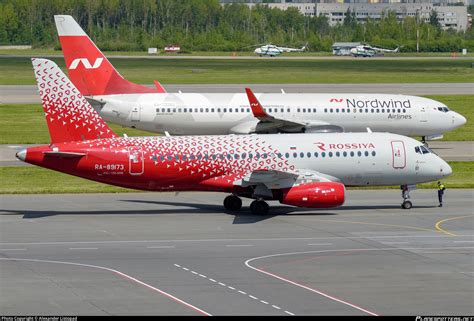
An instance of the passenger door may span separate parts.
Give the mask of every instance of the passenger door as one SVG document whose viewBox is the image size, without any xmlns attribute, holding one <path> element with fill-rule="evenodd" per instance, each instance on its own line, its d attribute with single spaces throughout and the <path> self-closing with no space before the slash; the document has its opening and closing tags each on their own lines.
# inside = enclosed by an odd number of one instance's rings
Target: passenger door
<svg viewBox="0 0 474 321">
<path fill-rule="evenodd" d="M 144 170 L 144 155 L 143 150 L 139 147 L 131 147 L 129 150 L 129 171 L 130 175 L 137 176 L 143 174 Z"/>
<path fill-rule="evenodd" d="M 393 168 L 398 169 L 402 169 L 406 167 L 406 154 L 405 147 L 403 141 L 393 141 L 391 142 L 392 148 L 392 157 L 393 161 L 392 164 Z"/>
</svg>

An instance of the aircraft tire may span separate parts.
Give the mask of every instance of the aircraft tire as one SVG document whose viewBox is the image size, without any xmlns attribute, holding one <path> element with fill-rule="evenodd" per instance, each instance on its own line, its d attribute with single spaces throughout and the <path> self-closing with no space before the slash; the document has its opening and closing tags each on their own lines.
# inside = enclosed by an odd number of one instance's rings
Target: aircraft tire
<svg viewBox="0 0 474 321">
<path fill-rule="evenodd" d="M 241 209 L 242 205 L 242 201 L 238 196 L 234 195 L 228 195 L 224 200 L 223 204 L 225 209 L 233 211 L 237 211 Z"/>
<path fill-rule="evenodd" d="M 407 200 L 408 201 L 404 201 L 401 206 L 404 209 L 411 209 L 412 207 L 412 202 Z"/>
<path fill-rule="evenodd" d="M 260 200 L 256 200 L 252 202 L 250 206 L 251 213 L 255 215 L 267 215 L 269 211 L 269 205 L 264 201 Z"/>
</svg>

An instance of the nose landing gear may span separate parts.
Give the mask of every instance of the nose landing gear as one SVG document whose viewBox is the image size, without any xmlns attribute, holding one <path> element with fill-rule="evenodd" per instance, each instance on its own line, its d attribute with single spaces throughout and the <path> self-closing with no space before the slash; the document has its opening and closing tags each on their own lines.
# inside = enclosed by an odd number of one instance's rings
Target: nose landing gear
<svg viewBox="0 0 474 321">
<path fill-rule="evenodd" d="M 411 209 L 413 205 L 411 201 L 410 200 L 410 194 L 409 196 L 410 190 L 415 189 L 411 186 L 407 185 L 402 185 L 401 187 L 402 191 L 402 195 L 403 201 L 401 205 L 402 208 L 405 209 Z"/>
</svg>

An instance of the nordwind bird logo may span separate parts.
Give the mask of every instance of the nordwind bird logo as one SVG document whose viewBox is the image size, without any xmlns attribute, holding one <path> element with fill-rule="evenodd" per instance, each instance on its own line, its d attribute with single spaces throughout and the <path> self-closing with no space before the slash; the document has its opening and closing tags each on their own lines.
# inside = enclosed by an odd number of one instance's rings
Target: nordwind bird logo
<svg viewBox="0 0 474 321">
<path fill-rule="evenodd" d="M 102 63 L 104 58 L 101 57 L 96 59 L 93 65 L 91 64 L 87 58 L 80 58 L 74 59 L 68 69 L 72 70 L 76 69 L 79 65 L 81 62 L 85 69 L 95 69 L 99 68 Z"/>
</svg>

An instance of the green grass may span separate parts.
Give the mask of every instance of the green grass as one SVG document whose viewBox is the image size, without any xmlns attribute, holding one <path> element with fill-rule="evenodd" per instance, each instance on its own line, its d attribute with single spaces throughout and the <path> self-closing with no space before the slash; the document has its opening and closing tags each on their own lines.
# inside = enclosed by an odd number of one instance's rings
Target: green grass
<svg viewBox="0 0 474 321">
<path fill-rule="evenodd" d="M 38 104 L 27 105 L 0 105 L 0 144 L 46 144 L 50 142 L 50 138 L 47 127 L 42 107 Z M 114 124 L 109 124 L 112 129 L 116 134 L 121 136 L 125 133 L 129 136 L 150 136 L 158 134 L 124 127 Z"/>
<path fill-rule="evenodd" d="M 49 143 L 49 136 L 42 108 L 39 104 L 34 104 L 30 105 L 0 105 L 0 144 L 36 144 Z M 464 126 L 446 134 L 443 140 L 448 141 L 474 141 L 474 95 L 450 95 L 448 96 L 427 96 L 447 104 L 451 109 L 460 113 L 466 117 L 468 121 Z M 121 136 L 125 133 L 129 136 L 151 136 L 157 134 L 123 127 L 119 125 L 111 124 L 110 125 L 114 132 Z"/>
<path fill-rule="evenodd" d="M 286 60 L 264 59 L 239 60 L 205 59 L 148 59 L 138 58 L 124 59 L 111 57 L 111 62 L 123 76 L 132 82 L 150 84 L 156 79 L 165 84 L 224 84 L 228 83 L 239 84 L 282 83 L 385 83 L 466 82 L 474 82 L 474 70 L 471 66 L 473 60 L 440 59 L 420 60 L 388 60 L 366 59 L 332 60 Z M 0 85 L 10 85 L 35 84 L 30 58 L 0 58 Z M 62 58 L 52 58 L 57 64 L 64 70 L 64 62 Z"/>
<path fill-rule="evenodd" d="M 135 190 L 126 189 L 95 182 L 38 167 L 28 166 L 21 166 L 17 167 L 0 167 L 0 194 L 27 194 L 70 193 L 105 193 L 132 192 Z M 474 162 L 449 162 L 453 169 L 453 175 L 443 180 L 443 182 L 448 189 L 455 188 L 474 188 Z M 427 188 L 432 189 L 436 187 L 434 182 L 425 184 L 419 184 L 417 188 Z"/>
</svg>

